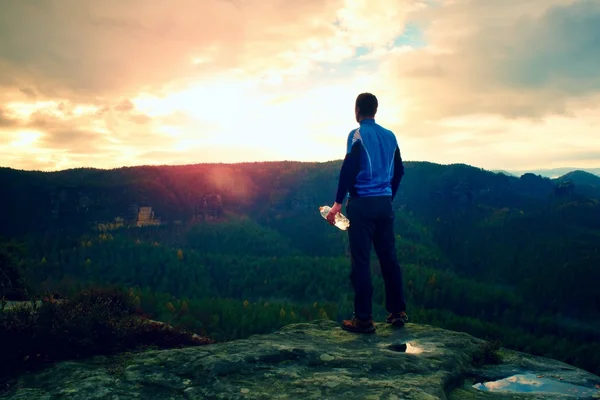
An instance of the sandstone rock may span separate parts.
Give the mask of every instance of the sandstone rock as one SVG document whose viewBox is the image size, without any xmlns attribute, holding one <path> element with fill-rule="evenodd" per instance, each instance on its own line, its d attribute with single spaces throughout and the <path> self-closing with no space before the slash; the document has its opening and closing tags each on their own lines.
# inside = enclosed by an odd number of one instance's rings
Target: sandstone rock
<svg viewBox="0 0 600 400">
<path fill-rule="evenodd" d="M 478 367 L 473 366 L 472 357 L 483 341 L 464 334 L 416 324 L 407 324 L 402 330 L 380 323 L 375 335 L 359 335 L 343 331 L 333 321 L 317 321 L 287 326 L 272 334 L 252 336 L 248 339 L 191 348 L 145 352 L 73 362 L 61 362 L 43 371 L 21 376 L 16 384 L 0 395 L 0 399 L 10 400 L 41 399 L 226 399 L 377 399 L 382 400 L 405 399 L 433 400 L 438 399 L 543 399 L 566 398 L 556 393 L 523 394 L 488 392 L 473 388 L 474 383 L 499 380 L 521 373 L 561 377 L 563 382 L 582 386 L 598 393 L 594 386 L 600 383 L 599 377 L 560 362 L 502 349 L 503 364 Z"/>
</svg>

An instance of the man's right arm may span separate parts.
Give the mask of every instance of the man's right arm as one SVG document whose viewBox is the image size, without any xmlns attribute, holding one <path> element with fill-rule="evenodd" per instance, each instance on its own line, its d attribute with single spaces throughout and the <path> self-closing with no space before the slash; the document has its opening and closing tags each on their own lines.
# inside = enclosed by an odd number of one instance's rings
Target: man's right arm
<svg viewBox="0 0 600 400">
<path fill-rule="evenodd" d="M 351 151 L 346 155 L 341 168 L 337 192 L 336 193 L 336 198 L 335 202 L 341 204 L 346 196 L 351 187 L 355 184 L 356 178 L 360 170 L 360 160 L 362 144 L 360 140 L 358 140 L 351 145 Z"/>
<path fill-rule="evenodd" d="M 393 201 L 397 193 L 399 186 L 404 174 L 404 168 L 399 148 L 397 145 L 394 155 L 394 171 L 391 183 L 392 189 L 392 201 Z"/>
</svg>

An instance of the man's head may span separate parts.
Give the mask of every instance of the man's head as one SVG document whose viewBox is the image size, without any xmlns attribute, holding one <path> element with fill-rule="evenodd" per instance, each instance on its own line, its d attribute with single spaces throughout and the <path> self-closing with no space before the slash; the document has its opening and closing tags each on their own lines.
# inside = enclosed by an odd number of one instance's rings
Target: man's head
<svg viewBox="0 0 600 400">
<path fill-rule="evenodd" d="M 374 118 L 377 111 L 378 105 L 378 101 L 375 95 L 368 93 L 362 93 L 357 96 L 355 104 L 355 114 L 357 122 L 359 122 L 363 119 L 368 118 Z"/>
</svg>

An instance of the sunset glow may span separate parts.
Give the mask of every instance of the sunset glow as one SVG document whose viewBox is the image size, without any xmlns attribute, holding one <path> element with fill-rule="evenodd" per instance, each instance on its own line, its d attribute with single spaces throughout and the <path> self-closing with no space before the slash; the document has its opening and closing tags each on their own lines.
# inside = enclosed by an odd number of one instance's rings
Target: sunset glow
<svg viewBox="0 0 600 400">
<path fill-rule="evenodd" d="M 489 169 L 511 170 L 561 167 L 600 168 L 600 74 L 600 49 L 591 38 L 600 33 L 600 3 L 580 0 L 504 1 L 501 8 L 471 0 L 382 0 L 374 3 L 363 0 L 331 0 L 244 2 L 179 0 L 176 7 L 165 2 L 68 0 L 36 2 L 7 1 L 0 3 L 0 86 L 0 165 L 22 169 L 52 170 L 79 167 L 113 168 L 125 165 L 286 160 L 323 161 L 344 158 L 346 134 L 357 125 L 352 111 L 357 93 L 368 91 L 378 95 L 380 106 L 376 121 L 395 131 L 405 160 L 422 160 L 443 163 L 465 163 Z"/>
</svg>

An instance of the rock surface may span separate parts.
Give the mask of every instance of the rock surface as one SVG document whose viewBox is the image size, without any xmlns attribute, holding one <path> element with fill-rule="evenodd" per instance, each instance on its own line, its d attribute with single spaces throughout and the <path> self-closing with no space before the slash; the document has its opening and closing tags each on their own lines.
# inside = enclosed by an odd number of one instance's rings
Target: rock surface
<svg viewBox="0 0 600 400">
<path fill-rule="evenodd" d="M 363 335 L 346 333 L 333 321 L 316 321 L 311 323 L 289 325 L 272 334 L 254 336 L 243 340 L 175 350 L 150 351 L 74 362 L 61 362 L 41 372 L 26 374 L 0 395 L 0 399 L 229 399 L 354 399 L 377 400 L 412 399 L 428 400 L 441 399 L 544 399 L 567 398 L 559 394 L 520 394 L 481 391 L 472 387 L 474 383 L 498 380 L 517 374 L 531 373 L 589 388 L 597 396 L 595 385 L 600 385 L 600 378 L 571 366 L 556 361 L 505 350 L 501 351 L 503 364 L 479 367 L 473 366 L 472 357 L 483 342 L 466 334 L 410 323 L 400 330 L 379 322 L 377 334 Z"/>
</svg>

